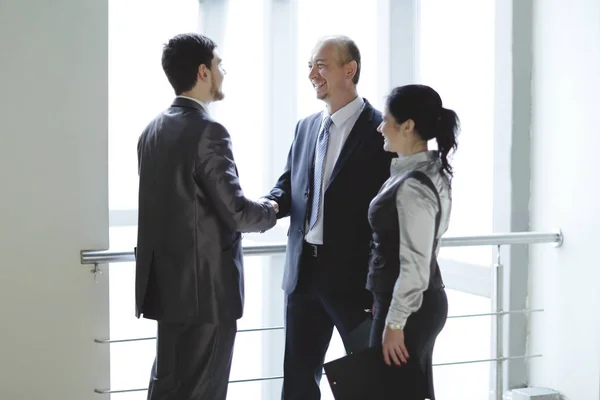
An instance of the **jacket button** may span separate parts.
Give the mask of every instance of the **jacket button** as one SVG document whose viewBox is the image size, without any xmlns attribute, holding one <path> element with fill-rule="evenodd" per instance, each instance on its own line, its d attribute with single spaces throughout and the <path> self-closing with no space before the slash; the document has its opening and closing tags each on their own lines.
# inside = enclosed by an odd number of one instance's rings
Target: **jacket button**
<svg viewBox="0 0 600 400">
<path fill-rule="evenodd" d="M 303 230 L 301 229 L 299 229 L 298 232 L 300 235 L 303 235 Z"/>
<path fill-rule="evenodd" d="M 309 197 L 309 192 L 307 191 L 304 192 L 304 197 L 307 198 Z"/>
</svg>

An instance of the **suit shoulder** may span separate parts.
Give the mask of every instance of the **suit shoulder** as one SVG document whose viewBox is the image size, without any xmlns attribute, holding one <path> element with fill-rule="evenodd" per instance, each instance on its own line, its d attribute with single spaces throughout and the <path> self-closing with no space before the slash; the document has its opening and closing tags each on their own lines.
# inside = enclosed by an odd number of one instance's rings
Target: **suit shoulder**
<svg viewBox="0 0 600 400">
<path fill-rule="evenodd" d="M 364 112 L 369 113 L 370 113 L 372 120 L 378 124 L 383 120 L 382 112 L 377 109 L 371 105 L 368 101 L 365 101 Z"/>
<path fill-rule="evenodd" d="M 381 111 L 378 110 L 373 108 L 373 120 L 377 122 L 379 124 L 383 120 L 383 116 Z"/>
<path fill-rule="evenodd" d="M 321 118 L 322 114 L 322 112 L 317 112 L 299 120 L 297 124 L 298 125 L 298 129 L 303 129 L 301 128 L 309 127 L 311 123 L 317 119 Z"/>
<path fill-rule="evenodd" d="M 228 131 L 224 125 L 219 122 L 216 121 L 211 119 L 207 119 L 204 126 L 203 131 L 207 132 L 211 135 L 226 136 L 230 136 Z"/>
<path fill-rule="evenodd" d="M 195 123 L 199 123 L 208 124 L 212 122 L 216 122 L 205 112 L 195 108 L 187 107 L 172 107 L 168 110 L 170 115 L 178 115 L 183 118 L 191 120 Z"/>
<path fill-rule="evenodd" d="M 155 133 L 160 130 L 161 123 L 165 116 L 166 110 L 156 115 L 153 119 L 148 122 L 141 133 L 137 141 L 140 142 L 146 137 Z"/>
<path fill-rule="evenodd" d="M 210 128 L 212 132 L 218 133 L 227 132 L 224 126 L 213 119 L 205 112 L 191 107 L 171 107 L 163 112 L 163 127 L 177 127 L 181 132 L 185 136 L 191 135 L 196 136 Z"/>
</svg>

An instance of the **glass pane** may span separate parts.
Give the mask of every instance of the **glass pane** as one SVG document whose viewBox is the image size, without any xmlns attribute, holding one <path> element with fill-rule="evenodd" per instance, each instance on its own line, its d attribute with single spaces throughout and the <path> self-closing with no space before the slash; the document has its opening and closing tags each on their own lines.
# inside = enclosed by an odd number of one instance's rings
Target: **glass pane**
<svg viewBox="0 0 600 400">
<path fill-rule="evenodd" d="M 461 119 L 462 127 L 458 150 L 454 159 L 455 178 L 453 184 L 453 216 L 447 236 L 472 235 L 492 232 L 493 179 L 494 84 L 495 6 L 494 0 L 421 0 L 419 4 L 420 23 L 418 32 L 420 39 L 418 63 L 418 81 L 436 89 L 444 101 L 445 107 L 454 109 Z M 490 265 L 493 250 L 487 246 L 473 249 L 449 249 L 446 255 L 456 260 L 477 264 Z"/>
<path fill-rule="evenodd" d="M 125 339 L 151 337 L 156 336 L 156 321 L 135 318 L 135 262 L 109 264 L 110 339 Z M 122 389 L 143 388 L 147 387 L 155 354 L 156 340 L 146 340 L 142 341 L 114 343 L 110 345 L 110 376 L 112 389 Z M 132 251 L 135 243 L 137 232 L 137 227 L 114 227 L 110 229 L 111 250 L 120 251 Z M 146 392 L 110 395 L 115 399 L 145 399 Z"/>
<path fill-rule="evenodd" d="M 264 6 L 262 0 L 228 0 L 227 11 L 224 22 L 224 43 L 218 43 L 218 49 L 223 59 L 223 63 L 226 73 L 223 83 L 224 100 L 211 105 L 211 115 L 226 127 L 232 138 L 233 150 L 240 177 L 241 184 L 247 197 L 256 198 L 266 194 L 271 188 L 274 182 L 264 180 L 265 176 L 265 169 L 268 164 L 267 148 L 269 133 L 265 131 L 265 117 L 264 113 L 265 91 L 264 62 L 265 55 L 264 42 Z M 288 149 L 282 149 L 286 154 Z"/>
<path fill-rule="evenodd" d="M 448 319 L 444 328 L 436 341 L 433 360 L 434 364 L 474 360 L 490 359 L 491 318 L 487 317 L 480 317 Z M 434 380 L 437 397 L 447 400 L 476 400 L 487 399 L 490 388 L 490 363 L 469 364 L 434 367 Z M 489 313 L 491 309 L 491 300 L 488 298 L 447 289 L 449 316 L 470 314 Z"/>
<path fill-rule="evenodd" d="M 276 84 L 265 72 L 269 67 L 266 63 L 269 40 L 276 40 L 268 35 L 269 14 L 268 1 L 258 0 L 228 0 L 220 33 L 223 38 L 218 47 L 226 73 L 223 83 L 224 100 L 210 104 L 211 116 L 226 127 L 231 136 L 234 156 L 238 169 L 240 182 L 246 197 L 256 199 L 268 193 L 280 175 L 282 171 L 273 171 L 270 151 L 288 155 L 289 142 L 282 148 L 273 148 L 271 138 L 275 135 L 281 136 L 281 132 L 273 132 L 268 123 L 270 118 L 269 111 L 266 107 L 269 101 L 270 88 Z M 289 219 L 283 219 L 272 229 L 264 234 L 248 234 L 252 240 L 266 242 L 285 242 Z M 285 133 L 291 138 L 295 121 L 289 121 L 290 131 Z M 206 3 L 202 6 L 201 11 L 206 7 L 208 13 L 210 4 Z M 274 14 L 270 18 L 278 18 Z"/>
<path fill-rule="evenodd" d="M 194 0 L 109 0 L 109 185 L 109 206 L 110 210 L 123 209 L 136 209 L 138 181 L 137 170 L 137 139 L 149 121 L 161 111 L 168 107 L 174 96 L 173 90 L 164 75 L 160 61 L 163 44 L 175 34 L 197 30 L 198 2 Z"/>
<path fill-rule="evenodd" d="M 339 34 L 346 35 L 355 41 L 361 53 L 362 66 L 358 89 L 359 95 L 368 99 L 374 107 L 380 108 L 383 96 L 378 90 L 378 82 L 379 76 L 377 67 L 378 51 L 378 8 L 374 6 L 365 7 L 365 0 L 345 0 L 342 7 L 340 0 L 303 0 L 297 2 L 298 28 L 298 44 L 297 48 L 298 70 L 297 80 L 298 96 L 298 118 L 303 118 L 324 108 L 324 103 L 317 99 L 313 88 L 309 81 L 307 64 L 316 43 L 321 36 Z M 339 14 L 343 6 L 343 17 Z M 333 15 L 339 15 L 339 18 L 332 18 Z"/>
<path fill-rule="evenodd" d="M 111 362 L 111 389 L 124 389 L 147 388 L 149 382 L 151 370 L 155 355 L 156 340 L 143 340 L 145 341 L 115 343 L 111 344 L 110 352 Z"/>
<path fill-rule="evenodd" d="M 230 384 L 228 390 L 227 400 L 265 399 L 278 399 L 281 395 L 281 379 L 271 380 L 259 382 L 249 382 Z"/>
</svg>

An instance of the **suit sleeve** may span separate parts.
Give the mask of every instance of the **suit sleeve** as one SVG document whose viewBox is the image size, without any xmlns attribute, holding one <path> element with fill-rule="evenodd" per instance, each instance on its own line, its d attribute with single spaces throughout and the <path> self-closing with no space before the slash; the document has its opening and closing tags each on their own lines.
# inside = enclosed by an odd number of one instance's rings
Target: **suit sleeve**
<svg viewBox="0 0 600 400">
<path fill-rule="evenodd" d="M 276 217 L 273 207 L 268 203 L 255 202 L 246 198 L 240 185 L 233 156 L 230 135 L 221 124 L 210 122 L 200 136 L 199 142 L 197 146 L 194 179 L 199 186 L 204 189 L 212 201 L 219 216 L 232 230 L 240 232 L 256 232 L 268 230 L 276 224 Z"/>
<path fill-rule="evenodd" d="M 293 141 L 289 151 L 287 161 L 283 172 L 273 188 L 265 198 L 272 200 L 278 203 L 279 207 L 279 211 L 276 218 L 283 218 L 289 216 L 291 211 L 292 186 L 291 185 L 291 170 L 293 162 L 292 156 L 298 130 L 298 124 L 297 124 Z"/>
<path fill-rule="evenodd" d="M 137 152 L 138 170 L 138 176 L 140 175 L 141 159 L 142 143 L 143 135 L 141 135 L 138 139 L 137 148 Z"/>
</svg>

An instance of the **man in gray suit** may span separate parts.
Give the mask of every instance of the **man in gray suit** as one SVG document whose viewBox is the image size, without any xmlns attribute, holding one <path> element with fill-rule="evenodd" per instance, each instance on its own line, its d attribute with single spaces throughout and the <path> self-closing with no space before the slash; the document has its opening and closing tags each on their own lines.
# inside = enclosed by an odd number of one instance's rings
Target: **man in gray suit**
<svg viewBox="0 0 600 400">
<path fill-rule="evenodd" d="M 139 216 L 136 258 L 136 316 L 158 320 L 157 353 L 150 379 L 148 399 L 155 400 L 225 400 L 238 318 L 242 317 L 244 292 L 241 232 L 257 232 L 272 228 L 276 222 L 276 206 L 272 201 L 255 202 L 246 198 L 240 186 L 229 134 L 225 128 L 210 117 L 206 105 L 224 98 L 221 87 L 224 76 L 220 57 L 212 40 L 199 34 L 183 34 L 172 38 L 164 47 L 162 58 L 163 69 L 177 96 L 172 105 L 151 121 L 142 134 L 138 142 L 139 194 Z"/>
</svg>

